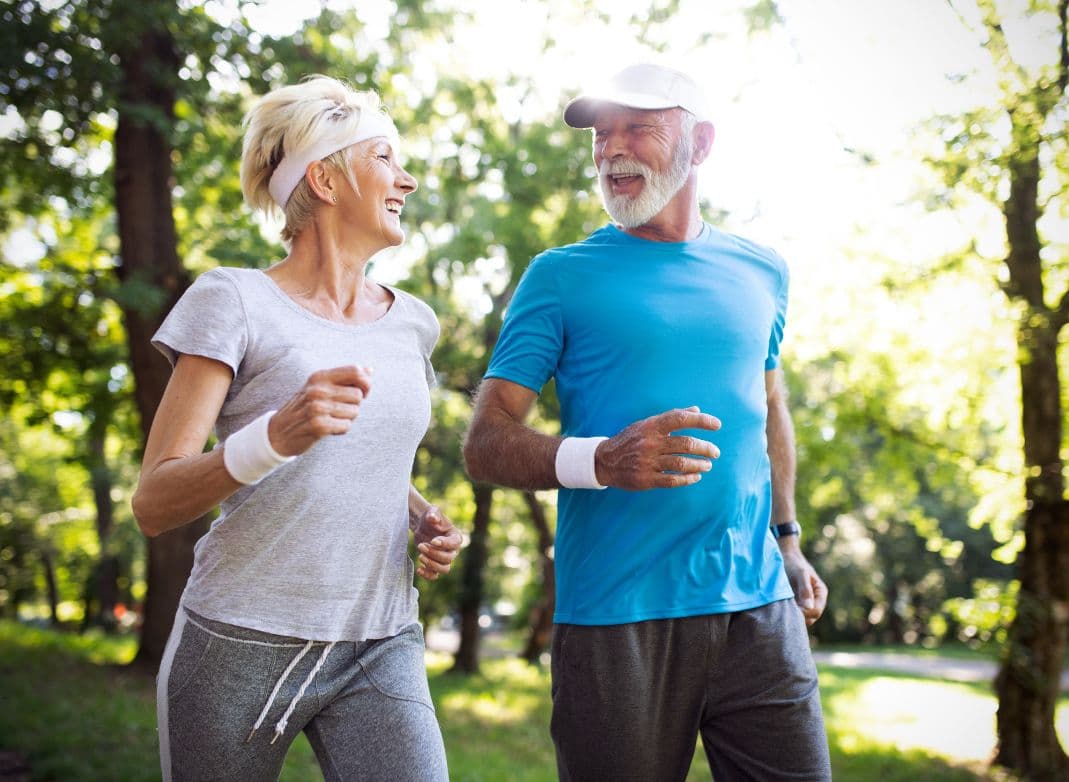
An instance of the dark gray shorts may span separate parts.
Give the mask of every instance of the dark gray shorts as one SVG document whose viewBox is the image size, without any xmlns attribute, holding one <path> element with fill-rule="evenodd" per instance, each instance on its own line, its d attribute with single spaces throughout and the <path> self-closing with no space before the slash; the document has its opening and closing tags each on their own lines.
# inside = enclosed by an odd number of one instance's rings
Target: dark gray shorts
<svg viewBox="0 0 1069 782">
<path fill-rule="evenodd" d="M 360 642 L 314 643 L 217 622 L 180 610 L 167 646 L 157 682 L 157 700 L 163 780 L 231 780 L 245 782 L 277 779 L 290 744 L 304 730 L 328 782 L 358 780 L 447 781 L 446 757 L 427 682 L 422 628 L 412 623 L 394 637 Z"/>
<path fill-rule="evenodd" d="M 553 711 L 551 725 L 561 782 L 652 782 L 685 780 L 700 735 L 716 782 L 794 780 L 821 781 L 832 779 L 816 673 L 802 613 L 791 599 L 753 609 L 732 613 L 606 626 L 556 625 L 552 646 Z"/>
</svg>

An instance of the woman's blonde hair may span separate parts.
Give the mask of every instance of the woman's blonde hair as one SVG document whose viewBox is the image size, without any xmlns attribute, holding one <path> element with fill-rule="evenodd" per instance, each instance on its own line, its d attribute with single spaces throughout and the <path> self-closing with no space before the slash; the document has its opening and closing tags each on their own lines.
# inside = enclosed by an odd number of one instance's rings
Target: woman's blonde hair
<svg viewBox="0 0 1069 782">
<path fill-rule="evenodd" d="M 281 234 L 283 241 L 292 241 L 319 207 L 320 202 L 304 178 L 300 180 L 283 207 L 276 203 L 269 191 L 271 176 L 284 157 L 302 152 L 328 136 L 340 136 L 355 131 L 363 111 L 381 111 L 381 101 L 376 93 L 357 91 L 337 79 L 315 74 L 296 84 L 275 89 L 260 98 L 243 119 L 244 135 L 240 179 L 244 198 L 251 207 L 269 214 L 282 212 L 286 222 Z M 323 158 L 324 163 L 341 173 L 357 193 L 359 188 L 351 170 L 350 145 Z"/>
</svg>

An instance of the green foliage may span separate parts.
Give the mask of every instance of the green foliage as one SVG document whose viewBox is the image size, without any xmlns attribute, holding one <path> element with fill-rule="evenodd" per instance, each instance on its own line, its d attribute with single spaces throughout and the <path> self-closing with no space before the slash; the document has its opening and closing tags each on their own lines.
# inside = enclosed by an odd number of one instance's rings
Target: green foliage
<svg viewBox="0 0 1069 782">
<path fill-rule="evenodd" d="M 47 600 L 78 601 L 91 569 L 96 551 L 91 514 L 85 511 L 84 483 L 78 479 L 79 470 L 67 460 L 68 442 L 44 427 L 18 428 L 15 416 L 0 423 L 0 614 L 14 616 L 20 607 L 47 615 Z M 54 579 L 55 594 L 49 594 L 46 572 Z"/>
<path fill-rule="evenodd" d="M 99 101 L 111 106 L 103 91 L 115 85 L 116 69 L 101 41 L 108 14 L 109 2 L 85 2 L 44 6 L 37 2 L 8 3 L 0 14 L 0 71 L 6 75 L 0 90 L 0 115 L 18 117 L 17 130 L 0 144 L 0 167 L 4 172 L 0 194 L 4 208 L 0 210 L 0 229 L 8 229 L 11 215 L 36 215 L 47 209 L 54 197 L 86 208 L 108 193 L 98 176 L 102 173 L 85 158 L 89 149 L 98 144 L 104 136 Z"/>
<path fill-rule="evenodd" d="M 777 26 L 783 24 L 783 19 L 780 14 L 775 0 L 759 0 L 743 10 L 743 15 L 746 21 L 748 29 L 751 34 L 768 31 Z"/>
<path fill-rule="evenodd" d="M 972 585 L 972 597 L 959 597 L 949 600 L 946 606 L 947 615 L 960 627 L 959 636 L 976 640 L 979 644 L 1002 648 L 1006 641 L 1006 630 L 1014 618 L 1020 585 L 1015 581 L 1008 583 L 978 578 Z"/>
<path fill-rule="evenodd" d="M 41 258 L 0 263 L 0 347 L 8 361 L 9 371 L 0 376 L 0 401 L 10 428 L 0 454 L 11 467 L 10 497 L 17 507 L 9 518 L 22 532 L 15 537 L 20 555 L 12 559 L 35 574 L 48 563 L 55 567 L 57 598 L 72 605 L 88 595 L 99 555 L 113 556 L 128 583 L 141 543 L 129 535 L 110 536 L 112 520 L 111 485 L 114 473 L 129 473 L 134 450 L 120 443 L 138 440 L 120 314 L 113 298 L 118 290 L 112 274 L 112 228 L 103 204 L 83 211 L 56 210 L 25 221 L 17 227 L 40 242 Z M 39 576 L 25 581 L 17 594 L 0 595 L 0 610 L 13 610 L 17 603 L 41 602 L 49 597 L 47 583 Z M 102 488 L 98 502 L 108 502 L 108 507 L 95 507 L 89 485 L 94 478 Z M 84 534 L 73 537 L 60 533 L 73 524 Z M 67 611 L 64 618 L 74 618 L 78 612 Z"/>
<path fill-rule="evenodd" d="M 14 614 L 19 604 L 33 599 L 37 594 L 35 575 L 39 569 L 38 550 L 42 544 L 39 540 L 36 520 L 41 508 L 49 502 L 56 490 L 53 470 L 56 460 L 42 460 L 39 454 L 27 464 L 12 460 L 8 455 L 23 453 L 23 449 L 18 447 L 17 435 L 10 421 L 5 421 L 0 427 L 0 434 L 4 442 L 4 457 L 0 462 L 0 560 L 0 612 L 10 616 Z"/>
<path fill-rule="evenodd" d="M 942 615 L 946 600 L 972 596 L 972 580 L 979 576 L 1008 579 L 1010 574 L 991 559 L 997 544 L 988 528 L 972 529 L 968 516 L 976 501 L 959 454 L 947 451 L 940 433 L 929 430 L 925 411 L 903 407 L 896 399 L 901 395 L 890 357 L 874 357 L 863 363 L 835 354 L 790 368 L 788 377 L 793 397 L 798 456 L 798 513 L 812 531 L 803 542 L 833 592 L 827 615 L 812 630 L 822 640 L 933 644 L 954 637 L 960 630 Z M 976 632 L 972 623 L 960 629 L 968 638 Z"/>
</svg>

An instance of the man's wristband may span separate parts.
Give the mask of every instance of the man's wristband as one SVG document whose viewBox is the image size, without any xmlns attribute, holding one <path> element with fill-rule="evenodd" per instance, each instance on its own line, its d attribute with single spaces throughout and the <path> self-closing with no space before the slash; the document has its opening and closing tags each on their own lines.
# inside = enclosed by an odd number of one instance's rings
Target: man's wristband
<svg viewBox="0 0 1069 782">
<path fill-rule="evenodd" d="M 791 521 L 785 523 L 773 525 L 770 527 L 773 537 L 777 539 L 789 536 L 801 536 L 801 527 L 797 521 Z"/>
<path fill-rule="evenodd" d="M 555 469 L 557 479 L 563 488 L 594 489 L 598 490 L 608 488 L 599 483 L 596 476 L 595 455 L 598 445 L 608 437 L 568 437 L 563 439 L 556 454 Z"/>
</svg>

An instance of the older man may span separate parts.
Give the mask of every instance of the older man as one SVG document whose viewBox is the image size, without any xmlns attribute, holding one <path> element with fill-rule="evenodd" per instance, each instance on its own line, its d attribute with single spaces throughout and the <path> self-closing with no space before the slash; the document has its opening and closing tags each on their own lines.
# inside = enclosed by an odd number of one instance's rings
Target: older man
<svg viewBox="0 0 1069 782">
<path fill-rule="evenodd" d="M 700 734 L 716 781 L 830 779 L 827 743 L 806 627 L 823 613 L 827 589 L 801 552 L 794 512 L 794 445 L 779 359 L 787 302 L 788 268 L 775 252 L 705 224 L 698 208 L 697 173 L 715 138 L 701 90 L 688 76 L 662 66 L 636 65 L 619 72 L 605 90 L 572 100 L 563 117 L 572 128 L 594 128 L 593 153 L 606 210 L 614 221 L 577 244 L 549 250 L 532 261 L 514 296 L 478 398 L 464 453 L 472 478 L 524 489 L 560 488 L 556 553 L 557 601 L 552 657 L 553 711 L 552 728 L 561 780 L 683 780 Z M 560 401 L 563 438 L 537 433 L 524 423 L 542 387 L 552 376 Z"/>
</svg>

